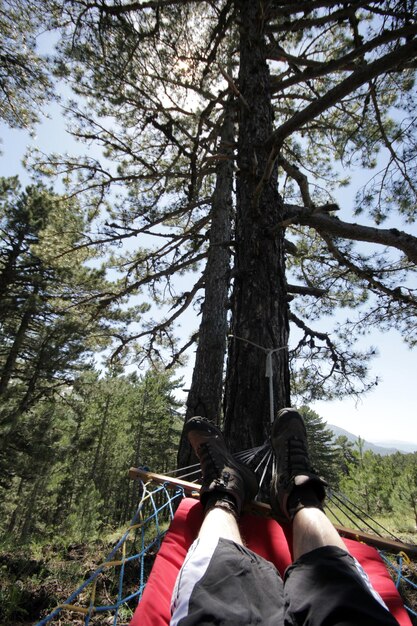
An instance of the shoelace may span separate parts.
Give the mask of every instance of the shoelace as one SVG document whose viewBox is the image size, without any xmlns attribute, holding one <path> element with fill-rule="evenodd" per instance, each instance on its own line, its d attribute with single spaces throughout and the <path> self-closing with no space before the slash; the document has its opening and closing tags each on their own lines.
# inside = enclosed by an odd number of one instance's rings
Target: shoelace
<svg viewBox="0 0 417 626">
<path fill-rule="evenodd" d="M 204 480 L 208 481 L 214 478 L 218 478 L 225 464 L 225 459 L 224 455 L 220 455 L 213 445 L 212 446 L 210 441 L 201 444 L 199 451 L 200 459 Z"/>
<path fill-rule="evenodd" d="M 305 441 L 294 435 L 287 440 L 287 445 L 285 461 L 285 470 L 288 474 L 293 475 L 300 472 L 311 472 L 311 466 Z"/>
</svg>

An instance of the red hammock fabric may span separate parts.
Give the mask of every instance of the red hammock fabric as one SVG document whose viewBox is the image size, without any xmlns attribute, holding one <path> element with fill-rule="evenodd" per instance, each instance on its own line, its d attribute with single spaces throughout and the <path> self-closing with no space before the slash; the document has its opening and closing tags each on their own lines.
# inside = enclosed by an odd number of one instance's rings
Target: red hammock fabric
<svg viewBox="0 0 417 626">
<path fill-rule="evenodd" d="M 168 626 L 170 619 L 170 600 L 177 575 L 189 547 L 196 537 L 203 518 L 203 512 L 199 501 L 187 497 L 182 501 L 160 548 L 142 598 L 134 614 L 130 626 Z M 242 535 L 248 547 L 265 558 L 273 562 L 282 576 L 291 559 L 288 545 L 291 541 L 284 533 L 282 528 L 273 520 L 246 514 L 242 516 L 240 526 Z M 401 598 L 383 562 L 375 548 L 346 538 L 345 542 L 350 553 L 357 558 L 367 573 L 375 589 L 381 596 L 401 626 L 411 626 L 411 621 L 405 609 Z"/>
</svg>

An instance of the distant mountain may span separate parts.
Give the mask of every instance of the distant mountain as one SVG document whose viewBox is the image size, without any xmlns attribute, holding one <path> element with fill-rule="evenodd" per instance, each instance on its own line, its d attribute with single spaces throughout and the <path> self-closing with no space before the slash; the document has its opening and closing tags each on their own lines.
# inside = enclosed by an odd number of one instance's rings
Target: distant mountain
<svg viewBox="0 0 417 626">
<path fill-rule="evenodd" d="M 378 442 L 378 444 L 371 443 L 365 440 L 364 446 L 364 450 L 370 450 L 376 454 L 379 454 L 383 456 L 393 454 L 397 452 L 409 453 L 417 451 L 417 444 L 407 442 L 395 441 Z M 335 438 L 342 436 L 346 436 L 348 440 L 353 442 L 357 441 L 359 437 L 342 428 L 331 424 L 327 424 L 328 428 L 333 431 Z"/>
<path fill-rule="evenodd" d="M 400 452 L 404 452 L 409 453 L 417 452 L 417 443 L 413 443 L 397 440 L 384 441 L 376 441 L 374 445 L 385 446 L 395 446 Z"/>
</svg>

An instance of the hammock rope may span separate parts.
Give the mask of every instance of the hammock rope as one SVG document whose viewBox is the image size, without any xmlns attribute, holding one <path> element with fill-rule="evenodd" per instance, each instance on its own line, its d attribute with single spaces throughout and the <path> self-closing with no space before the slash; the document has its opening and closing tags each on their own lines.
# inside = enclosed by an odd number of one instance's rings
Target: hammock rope
<svg viewBox="0 0 417 626">
<path fill-rule="evenodd" d="M 162 476 L 140 469 L 132 468 L 129 473 L 131 478 L 141 477 L 140 486 L 142 495 L 136 512 L 128 528 L 106 559 L 95 571 L 68 599 L 40 621 L 34 626 L 43 626 L 50 623 L 64 611 L 70 611 L 84 615 L 84 625 L 90 625 L 95 615 L 110 612 L 113 616 L 113 626 L 126 623 L 126 619 L 119 621 L 121 609 L 140 601 L 147 580 L 149 555 L 157 551 L 176 510 L 176 506 L 186 493 L 197 495 L 201 475 L 200 464 L 196 463 Z M 393 578 L 397 587 L 404 585 L 415 590 L 417 586 L 404 572 L 404 566 L 410 567 L 410 560 L 405 552 L 408 546 L 404 544 L 394 535 L 345 496 L 333 490 L 328 491 L 327 511 L 340 525 L 343 516 L 349 520 L 353 530 L 342 528 L 338 530 L 350 531 L 350 537 L 361 541 L 365 535 L 364 528 L 371 531 L 372 535 L 366 535 L 365 543 L 378 544 L 372 542 L 372 537 L 390 537 L 393 543 L 404 545 L 404 551 L 398 549 L 395 564 L 386 551 L 378 550 Z M 261 500 L 258 507 L 267 506 L 262 504 L 274 467 L 274 458 L 270 444 L 266 444 L 238 453 L 234 456 L 252 467 L 258 475 L 260 486 L 258 497 Z M 97 588 L 100 574 L 107 569 L 120 567 L 117 588 L 117 596 L 112 604 L 100 605 L 97 599 Z M 133 592 L 125 589 L 126 566 L 134 562 L 138 571 L 136 588 Z M 140 535 L 140 546 L 136 553 L 129 555 L 127 547 L 128 541 L 134 535 L 133 548 L 138 534 Z M 90 587 L 89 598 L 86 602 L 83 598 L 83 593 Z M 415 610 L 405 606 L 410 615 L 417 617 Z M 155 480 L 160 483 L 150 489 L 150 480 Z M 417 548 L 413 547 L 413 554 L 417 554 Z"/>
<path fill-rule="evenodd" d="M 417 591 L 417 584 L 410 579 L 409 577 L 404 575 L 403 568 L 404 563 L 411 566 L 411 562 L 406 554 L 401 552 L 397 555 L 396 564 L 392 561 L 384 551 L 378 551 L 392 577 L 398 590 L 401 590 L 401 582 L 407 587 Z M 417 612 L 405 603 L 404 606 L 408 613 L 414 617 L 417 617 Z"/>
<path fill-rule="evenodd" d="M 137 509 L 129 526 L 105 560 L 67 599 L 64 603 L 58 606 L 49 614 L 38 622 L 35 626 L 44 626 L 59 617 L 63 610 L 84 615 L 84 625 L 88 626 L 96 614 L 111 613 L 114 617 L 112 626 L 117 626 L 120 609 L 127 606 L 134 600 L 140 601 L 146 582 L 147 574 L 147 555 L 158 550 L 166 531 L 162 527 L 161 522 L 169 522 L 174 516 L 176 505 L 184 496 L 183 490 L 177 487 L 171 492 L 165 484 L 158 485 L 150 490 L 149 484 L 142 482 L 141 487 L 142 495 Z M 113 602 L 106 604 L 97 604 L 97 588 L 100 575 L 108 568 L 120 567 L 117 588 L 117 595 Z M 126 566 L 131 563 L 137 563 L 138 575 L 137 588 L 132 592 L 124 591 L 125 586 Z M 131 555 L 126 554 L 128 541 L 133 535 L 137 536 L 139 532 L 139 551 Z M 82 601 L 82 595 L 89 588 L 89 599 Z M 122 558 L 114 558 L 120 553 Z M 153 536 L 149 540 L 150 531 Z"/>
</svg>

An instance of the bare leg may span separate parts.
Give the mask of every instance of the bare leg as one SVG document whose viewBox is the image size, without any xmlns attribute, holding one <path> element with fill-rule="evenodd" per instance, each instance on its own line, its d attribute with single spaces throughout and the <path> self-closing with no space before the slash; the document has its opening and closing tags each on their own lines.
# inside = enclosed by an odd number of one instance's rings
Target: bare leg
<svg viewBox="0 0 417 626">
<path fill-rule="evenodd" d="M 221 432 L 217 426 L 197 415 L 185 424 L 184 431 L 196 455 L 200 461 L 203 479 L 200 494 L 200 500 L 206 513 L 197 538 L 189 549 L 182 568 L 179 573 L 173 594 L 171 607 L 172 613 L 171 626 L 176 626 L 187 618 L 187 624 L 214 623 L 224 623 L 237 624 L 234 600 L 240 596 L 242 582 L 252 570 L 253 560 L 244 547 L 238 525 L 238 520 L 244 503 L 254 498 L 258 489 L 256 477 L 250 469 L 237 461 L 228 450 Z M 242 568 L 242 559 L 249 564 L 242 569 L 245 575 L 235 576 L 238 565 Z M 262 607 L 248 605 L 249 614 L 258 614 Z M 218 602 L 207 602 L 203 599 L 207 597 L 217 598 Z M 254 623 L 253 618 L 245 619 L 240 623 Z M 279 580 L 273 571 L 273 581 Z M 250 587 L 252 591 L 257 585 L 251 583 Z M 230 589 L 236 589 L 235 593 L 230 594 Z M 255 593 L 257 599 L 263 596 Z"/>
<path fill-rule="evenodd" d="M 199 532 L 199 539 L 211 538 L 209 539 L 220 538 L 220 537 L 231 540 L 243 546 L 243 543 L 237 521 L 234 515 L 225 509 L 218 507 L 214 507 L 209 510 L 205 516 Z"/>
<path fill-rule="evenodd" d="M 271 503 L 273 516 L 282 523 L 292 522 L 294 563 L 287 569 L 285 585 L 286 606 L 292 623 L 302 624 L 344 626 L 398 625 L 370 585 L 358 562 L 351 557 L 333 525 L 322 510 L 325 493 L 325 483 L 312 469 L 308 453 L 307 434 L 301 415 L 292 409 L 283 409 L 278 414 L 272 427 L 271 438 L 276 459 L 277 467 L 271 482 Z"/>
<path fill-rule="evenodd" d="M 201 610 L 205 613 L 211 610 L 210 607 L 203 607 L 204 602 L 197 599 L 190 609 L 190 599 L 196 586 L 201 582 L 210 570 L 210 565 L 219 543 L 223 539 L 230 540 L 237 544 L 243 545 L 237 521 L 234 514 L 217 505 L 208 509 L 201 526 L 198 537 L 189 550 L 183 565 L 178 575 L 171 602 L 172 617 L 170 622 L 170 626 L 177 626 L 184 619 L 193 620 L 186 623 L 198 624 L 201 617 Z M 227 571 L 227 567 L 224 563 L 222 573 Z M 212 563 L 216 564 L 216 558 Z"/>
<path fill-rule="evenodd" d="M 337 546 L 346 551 L 346 546 L 331 522 L 327 517 L 324 512 L 317 508 L 305 508 L 298 511 L 295 516 L 293 522 L 293 551 L 295 560 L 304 554 L 318 548 L 326 546 Z"/>
</svg>

